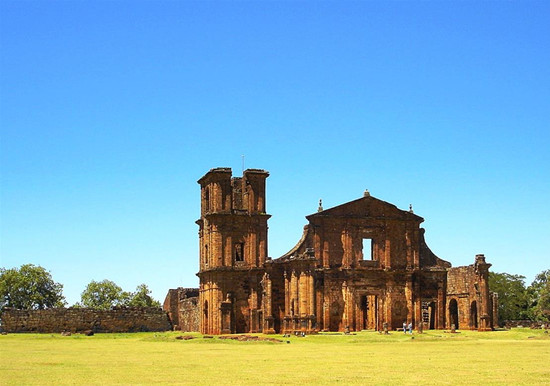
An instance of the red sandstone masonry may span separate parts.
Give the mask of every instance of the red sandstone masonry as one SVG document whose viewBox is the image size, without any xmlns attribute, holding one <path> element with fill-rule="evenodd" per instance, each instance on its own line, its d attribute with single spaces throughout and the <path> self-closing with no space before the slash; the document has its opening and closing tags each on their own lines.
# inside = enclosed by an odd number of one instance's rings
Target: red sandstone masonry
<svg viewBox="0 0 550 386">
<path fill-rule="evenodd" d="M 181 331 L 190 332 L 198 332 L 200 328 L 200 316 L 198 304 L 198 297 L 195 297 L 186 299 L 180 301 L 179 314 L 179 319 L 180 327 Z"/>
<path fill-rule="evenodd" d="M 367 329 L 402 328 L 404 322 L 432 329 L 448 328 L 490 330 L 498 318 L 498 299 L 490 291 L 488 283 L 489 265 L 482 254 L 476 255 L 474 264 L 466 267 L 451 268 L 451 264 L 437 257 L 429 248 L 424 240 L 423 218 L 413 213 L 412 207 L 407 211 L 372 196 L 367 190 L 361 198 L 324 210 L 320 202 L 318 212 L 308 216 L 303 236 L 295 247 L 277 259 L 267 258 L 268 215 L 265 204 L 265 182 L 269 174 L 266 170 L 250 169 L 243 171 L 242 177 L 232 177 L 231 168 L 213 168 L 197 181 L 201 188 L 201 217 L 196 222 L 199 227 L 199 297 L 197 307 L 190 301 L 185 305 L 193 315 L 200 314 L 200 332 L 207 335 L 237 333 L 284 333 L 328 331 L 356 331 Z M 183 318 L 181 298 L 178 304 L 170 293 L 164 307 L 179 319 Z"/>
<path fill-rule="evenodd" d="M 78 332 L 90 330 L 94 332 L 130 332 L 153 331 L 168 331 L 173 329 L 166 312 L 159 308 L 117 308 L 110 310 L 96 310 L 84 308 L 57 308 L 59 309 L 35 310 L 27 310 L 5 309 L 0 315 L 3 330 L 10 333 L 23 332 L 54 333 L 59 333 L 63 331 Z"/>
<path fill-rule="evenodd" d="M 164 302 L 163 308 L 168 314 L 174 329 L 186 332 L 195 332 L 199 331 L 200 325 L 200 316 L 198 302 L 199 288 L 179 288 L 169 290 Z"/>
</svg>

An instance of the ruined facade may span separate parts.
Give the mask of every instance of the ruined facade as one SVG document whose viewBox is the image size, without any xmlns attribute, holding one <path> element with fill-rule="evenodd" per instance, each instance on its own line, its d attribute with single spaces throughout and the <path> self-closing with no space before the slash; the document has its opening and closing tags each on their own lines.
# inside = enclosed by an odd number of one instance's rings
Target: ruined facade
<svg viewBox="0 0 550 386">
<path fill-rule="evenodd" d="M 422 320 L 424 328 L 442 329 L 451 327 L 490 330 L 496 320 L 496 304 L 489 290 L 487 277 L 490 266 L 483 255 L 477 255 L 474 264 L 467 267 L 451 268 L 451 264 L 437 257 L 425 243 L 422 217 L 373 197 L 367 192 L 359 199 L 325 210 L 320 207 L 318 212 L 306 217 L 308 223 L 298 244 L 278 259 L 269 259 L 267 249 L 267 222 L 270 216 L 266 212 L 265 192 L 267 171 L 255 169 L 244 170 L 242 177 L 233 177 L 230 168 L 217 168 L 211 170 L 198 181 L 201 188 L 201 215 L 197 223 L 199 227 L 200 260 L 198 309 L 200 316 L 200 332 L 207 334 L 241 333 L 246 332 L 282 333 L 376 329 L 396 329 L 411 321 L 416 328 Z"/>
</svg>

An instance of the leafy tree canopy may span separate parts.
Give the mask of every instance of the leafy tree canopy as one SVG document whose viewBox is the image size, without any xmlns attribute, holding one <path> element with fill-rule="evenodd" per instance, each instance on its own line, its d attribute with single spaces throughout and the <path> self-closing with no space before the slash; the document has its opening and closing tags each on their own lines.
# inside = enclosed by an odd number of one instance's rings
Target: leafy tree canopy
<svg viewBox="0 0 550 386">
<path fill-rule="evenodd" d="M 520 320 L 529 318 L 528 307 L 529 309 L 529 298 L 524 284 L 525 277 L 520 275 L 514 275 L 506 273 L 501 273 L 489 272 L 489 288 L 498 294 L 498 302 L 499 320 Z"/>
<path fill-rule="evenodd" d="M 159 307 L 161 306 L 160 302 L 154 299 L 150 295 L 151 291 L 148 288 L 146 284 L 141 284 L 136 287 L 136 292 L 132 293 L 131 298 L 128 305 L 135 307 Z"/>
<path fill-rule="evenodd" d="M 530 310 L 530 315 L 533 320 L 544 321 L 550 321 L 550 270 L 545 270 L 537 275 L 534 281 L 527 289 L 531 301 Z"/>
<path fill-rule="evenodd" d="M 81 294 L 81 305 L 85 307 L 104 310 L 107 310 L 114 306 L 127 305 L 130 295 L 112 281 L 106 279 L 99 282 L 92 280 Z"/>
<path fill-rule="evenodd" d="M 100 282 L 93 281 L 89 283 L 81 295 L 81 303 L 74 305 L 80 308 L 80 306 L 97 309 L 107 310 L 114 306 L 149 307 L 160 307 L 160 303 L 152 298 L 150 295 L 151 292 L 145 284 L 137 286 L 136 291 L 132 293 L 126 292 L 120 287 L 110 280 L 104 280 Z"/>
<path fill-rule="evenodd" d="M 59 283 L 54 282 L 50 273 L 40 266 L 36 266 L 31 264 L 24 264 L 19 269 L 15 268 L 10 269 L 0 268 L 0 308 L 9 307 L 20 309 L 43 309 L 57 307 L 62 307 L 66 304 L 65 299 L 62 293 L 63 285 Z"/>
</svg>

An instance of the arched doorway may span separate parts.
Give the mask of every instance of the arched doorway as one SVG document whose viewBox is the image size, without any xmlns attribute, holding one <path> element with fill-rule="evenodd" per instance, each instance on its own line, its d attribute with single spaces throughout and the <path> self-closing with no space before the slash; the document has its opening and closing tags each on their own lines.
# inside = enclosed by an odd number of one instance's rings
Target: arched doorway
<svg viewBox="0 0 550 386">
<path fill-rule="evenodd" d="M 208 301 L 205 301 L 204 303 L 203 312 L 204 316 L 203 321 L 203 328 L 204 332 L 202 333 L 210 333 L 209 326 L 208 315 L 209 317 L 208 308 Z"/>
<path fill-rule="evenodd" d="M 473 329 L 478 329 L 478 320 L 477 307 L 477 303 L 478 302 L 474 301 L 471 303 L 470 312 L 470 328 Z"/>
<path fill-rule="evenodd" d="M 436 303 L 432 301 L 428 305 L 428 329 L 434 329 L 436 328 L 435 321 Z"/>
<path fill-rule="evenodd" d="M 449 303 L 449 327 L 450 327 L 454 324 L 455 328 L 459 330 L 459 328 L 458 305 L 456 299 L 451 299 Z"/>
<path fill-rule="evenodd" d="M 340 302 L 336 301 L 331 302 L 330 310 L 329 331 L 339 331 L 341 327 L 342 327 L 342 331 L 345 327 L 346 326 L 340 326 L 342 325 L 343 306 L 342 306 Z"/>
</svg>

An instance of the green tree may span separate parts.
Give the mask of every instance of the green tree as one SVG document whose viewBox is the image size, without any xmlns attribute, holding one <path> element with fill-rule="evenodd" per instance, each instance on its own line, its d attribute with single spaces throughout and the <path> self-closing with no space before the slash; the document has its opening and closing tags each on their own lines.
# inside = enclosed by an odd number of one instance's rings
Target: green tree
<svg viewBox="0 0 550 386">
<path fill-rule="evenodd" d="M 81 294 L 81 306 L 96 309 L 107 310 L 114 306 L 121 306 L 128 305 L 131 295 L 128 293 L 123 291 L 122 288 L 117 285 L 112 281 L 106 279 L 99 282 L 92 280 Z"/>
<path fill-rule="evenodd" d="M 498 300 L 499 322 L 506 320 L 520 320 L 529 318 L 529 297 L 524 283 L 525 277 L 521 275 L 514 275 L 506 273 L 501 273 L 489 272 L 489 288 L 494 292 L 498 293 Z"/>
<path fill-rule="evenodd" d="M 150 295 L 151 291 L 148 288 L 146 284 L 141 284 L 136 287 L 136 291 L 132 294 L 130 299 L 128 305 L 134 307 L 159 307 L 161 306 L 160 302 L 154 299 Z"/>
<path fill-rule="evenodd" d="M 0 268 L 0 308 L 9 307 L 20 309 L 43 309 L 57 307 L 62 307 L 66 304 L 65 299 L 62 293 L 63 285 L 55 282 L 52 278 L 51 274 L 42 267 L 29 264 L 24 264 L 19 269 L 15 268 L 10 269 Z"/>
<path fill-rule="evenodd" d="M 550 270 L 545 270 L 537 275 L 534 281 L 528 288 L 528 293 L 531 300 L 530 315 L 533 320 L 542 321 L 550 321 Z"/>
</svg>

